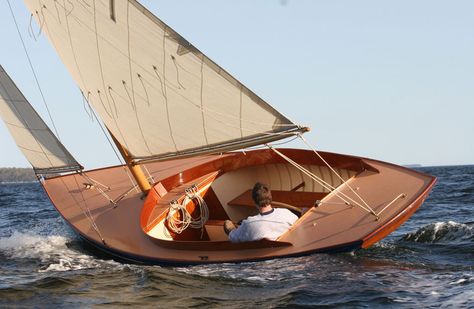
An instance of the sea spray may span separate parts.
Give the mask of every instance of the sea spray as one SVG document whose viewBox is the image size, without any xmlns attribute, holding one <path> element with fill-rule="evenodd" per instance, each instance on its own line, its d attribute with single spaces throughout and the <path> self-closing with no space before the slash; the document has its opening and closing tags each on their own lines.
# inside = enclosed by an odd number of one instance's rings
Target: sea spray
<svg viewBox="0 0 474 309">
<path fill-rule="evenodd" d="M 413 233 L 406 234 L 403 238 L 403 240 L 408 241 L 424 243 L 456 243 L 470 241 L 474 240 L 474 224 L 470 223 L 467 224 L 454 222 L 455 221 L 450 221 L 446 222 L 438 222 L 430 224 L 421 228 Z"/>
<path fill-rule="evenodd" d="M 116 263 L 114 262 L 100 260 L 91 255 L 77 251 L 68 247 L 68 243 L 73 240 L 63 236 L 57 235 L 52 235 L 44 236 L 14 231 L 12 236 L 0 238 L 0 252 L 4 255 L 10 258 L 23 259 L 32 259 L 39 262 L 38 272 L 59 271 L 66 271 L 100 267 L 104 263 Z"/>
</svg>

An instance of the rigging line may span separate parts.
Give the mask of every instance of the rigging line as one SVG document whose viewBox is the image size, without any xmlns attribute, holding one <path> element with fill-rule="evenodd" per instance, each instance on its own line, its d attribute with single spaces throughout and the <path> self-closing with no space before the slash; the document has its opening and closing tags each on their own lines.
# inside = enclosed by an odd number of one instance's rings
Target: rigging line
<svg viewBox="0 0 474 309">
<path fill-rule="evenodd" d="M 122 79 L 122 83 L 124 87 L 132 105 L 135 116 L 136 122 L 142 138 L 144 144 L 148 151 L 151 156 L 152 154 L 151 149 L 150 149 L 143 130 L 139 118 L 137 107 L 133 105 L 134 103 L 134 102 L 130 96 L 126 86 L 126 82 L 123 80 Z"/>
<path fill-rule="evenodd" d="M 122 163 L 122 158 L 118 153 L 117 151 L 105 130 L 103 126 L 103 124 L 100 120 L 95 111 L 91 106 L 88 100 L 86 100 L 93 115 L 99 125 L 100 128 L 102 132 L 106 138 L 110 146 L 114 152 L 119 162 L 123 167 L 123 168 L 129 179 L 132 185 L 133 186 L 137 186 L 136 185 L 131 176 L 129 171 L 125 166 L 123 161 Z"/>
<path fill-rule="evenodd" d="M 319 183 L 319 184 L 335 194 L 338 197 L 349 205 L 351 205 L 338 194 L 340 194 L 352 202 L 356 205 L 368 212 L 374 215 L 378 218 L 378 216 L 371 210 L 362 205 L 344 193 L 340 191 L 341 186 L 337 188 L 335 188 L 306 169 L 277 150 L 269 145 L 270 150 L 271 149 L 291 164 L 302 171 L 308 176 Z"/>
<path fill-rule="evenodd" d="M 30 15 L 30 19 L 28 29 L 28 33 L 30 37 L 34 38 L 35 42 L 37 40 L 32 27 L 32 22 L 34 14 L 32 12 Z"/>
<path fill-rule="evenodd" d="M 356 193 L 354 189 L 335 171 L 332 167 L 319 153 L 315 148 L 311 146 L 307 140 L 300 134 L 299 133 L 299 138 L 319 157 L 330 169 L 343 183 L 343 185 L 347 185 L 349 188 L 363 203 L 375 216 L 376 214 L 374 211 L 358 193 Z"/>
<path fill-rule="evenodd" d="M 113 120 L 116 128 L 121 137 L 123 142 L 125 143 L 125 146 L 128 150 L 128 145 L 126 140 L 124 136 L 123 135 L 122 131 L 121 131 L 116 118 L 115 117 L 111 117 Z M 89 104 L 89 108 L 93 111 L 94 111 L 94 115 L 96 119 L 100 124 L 101 122 L 97 120 L 98 118 L 89 102 L 89 98 L 87 100 L 87 101 Z M 107 113 L 108 115 L 108 112 L 99 94 L 99 98 L 104 109 Z M 89 96 L 90 92 L 88 93 L 88 98 Z M 110 90 L 113 91 L 113 89 Z M 101 90 L 97 91 L 100 92 L 100 91 Z M 117 116 L 118 118 L 118 113 Z M 110 114 L 109 115 L 110 117 Z"/>
<path fill-rule="evenodd" d="M 200 99 L 201 107 L 200 105 L 201 111 L 202 121 L 203 131 L 205 139 L 207 145 L 209 145 L 208 136 L 207 138 L 206 124 L 204 110 L 204 101 L 203 97 L 204 87 L 204 63 L 202 59 L 201 60 L 201 66 L 200 71 L 201 75 L 200 86 Z"/>
<path fill-rule="evenodd" d="M 154 64 L 153 66 L 153 69 L 160 82 L 161 89 L 162 91 L 162 95 L 164 99 L 166 99 L 164 87 L 163 89 L 163 82 L 158 72 L 157 73 L 157 68 Z"/>
<path fill-rule="evenodd" d="M 84 0 L 80 0 L 82 1 L 78 3 L 82 4 L 80 3 L 82 2 L 83 3 L 88 7 L 90 8 L 90 4 L 89 4 Z M 71 2 L 70 0 L 68 1 Z"/>
<path fill-rule="evenodd" d="M 240 127 L 241 137 L 243 138 L 242 122 L 243 118 L 242 113 L 243 115 L 243 98 L 242 85 L 240 86 L 239 95 L 239 109 Z"/>
<path fill-rule="evenodd" d="M 127 25 L 127 42 L 128 54 L 129 70 L 131 87 L 133 102 L 136 106 L 138 110 L 138 107 L 135 100 L 135 93 L 134 89 L 132 64 L 131 55 L 131 45 L 130 22 L 130 3 L 128 0 L 126 5 Z M 153 154 L 149 146 L 144 134 L 137 110 L 135 110 L 135 116 L 140 133 L 144 144 L 150 155 L 152 155 Z"/>
<path fill-rule="evenodd" d="M 280 146 L 291 142 L 298 138 L 298 137 L 296 134 L 293 138 L 276 143 L 277 142 L 272 142 L 271 146 Z M 247 151 L 251 150 L 255 150 L 264 149 L 268 148 L 268 146 L 262 145 L 256 145 L 258 146 L 254 146 L 245 148 Z"/>
<path fill-rule="evenodd" d="M 95 180 L 90 177 L 84 172 L 80 172 L 79 174 L 85 179 L 90 182 L 84 185 L 90 185 L 90 188 L 94 188 L 95 189 L 107 200 L 113 205 L 114 205 L 114 209 L 116 207 L 116 203 L 115 202 L 104 190 L 105 189 L 107 189 L 107 191 L 110 191 L 110 187 L 106 186 L 103 184 Z"/>
<path fill-rule="evenodd" d="M 186 89 L 182 84 L 180 80 L 179 70 L 176 58 L 175 59 L 174 55 L 171 55 L 171 59 L 173 60 L 174 65 L 176 69 L 176 76 L 179 87 L 184 89 L 185 91 Z"/>
<path fill-rule="evenodd" d="M 142 77 L 138 72 L 137 75 L 141 83 L 144 90 L 146 96 L 146 100 L 149 107 L 151 106 L 148 93 L 146 89 L 145 85 L 142 79 Z"/>
<path fill-rule="evenodd" d="M 112 90 L 113 90 L 111 86 L 109 85 L 108 87 L 109 95 L 112 101 L 114 108 L 116 116 L 117 119 L 119 116 L 117 106 L 115 100 L 112 95 Z"/>
<path fill-rule="evenodd" d="M 58 8 L 57 3 L 58 0 L 54 0 L 54 3 L 56 11 L 58 17 L 58 21 L 61 25 L 61 20 Z"/>
<path fill-rule="evenodd" d="M 129 17 L 130 19 L 129 12 L 130 8 L 129 1 L 127 1 L 127 12 L 126 10 L 127 18 L 127 45 L 128 53 L 127 57 L 129 66 L 129 74 L 131 85 L 132 94 L 133 100 L 133 104 L 136 105 L 135 99 L 135 95 L 133 82 L 133 78 L 132 71 L 133 73 L 132 66 L 131 53 L 130 34 L 130 30 Z"/>
<path fill-rule="evenodd" d="M 109 112 L 104 103 L 101 96 L 101 91 L 99 90 L 97 90 L 98 96 L 103 108 L 107 114 L 110 118 L 114 119 L 113 115 L 109 113 Z"/>
<path fill-rule="evenodd" d="M 217 122 L 221 123 L 225 126 L 236 128 L 235 126 L 232 126 L 224 121 L 218 118 L 213 117 L 211 116 L 207 116 L 209 117 Z M 127 102 L 131 102 L 130 94 L 127 87 L 125 88 L 128 98 L 128 100 L 122 96 L 120 96 L 120 94 L 114 91 L 114 93 L 118 95 L 121 99 Z M 252 133 L 262 134 L 266 134 L 260 131 L 250 130 L 246 130 Z M 145 99 L 137 93 L 136 95 L 142 99 Z M 122 81 L 124 88 L 126 84 L 125 81 Z M 174 142 L 174 135 L 173 135 L 171 136 L 170 136 L 173 140 Z M 192 105 L 195 106 L 196 108 L 200 108 L 196 105 Z M 272 135 L 272 133 L 267 133 L 268 135 Z M 171 124 L 168 121 L 169 125 Z M 292 135 L 293 133 L 289 134 Z M 274 133 L 277 134 L 279 133 Z M 286 133 L 281 133 L 284 134 Z"/>
<path fill-rule="evenodd" d="M 69 20 L 68 15 L 69 15 L 66 10 L 66 0 L 63 0 L 63 8 L 65 12 L 65 22 L 69 41 L 76 68 L 82 83 L 82 89 L 88 89 L 88 88 L 83 77 L 82 72 L 79 67 L 79 63 L 78 62 L 77 57 L 72 38 L 70 25 L 69 24 Z"/>
<path fill-rule="evenodd" d="M 171 139 L 173 143 L 176 152 L 178 152 L 178 148 L 173 134 L 173 131 L 170 119 L 170 115 L 168 98 L 167 94 L 166 75 L 166 31 L 168 27 L 166 25 L 163 29 L 162 50 L 163 48 L 163 70 L 162 74 L 163 78 L 163 86 L 165 101 L 167 116 L 168 125 Z"/>
<path fill-rule="evenodd" d="M 267 125 L 267 124 L 266 124 L 259 122 L 255 122 L 239 118 L 240 117 L 233 117 L 238 119 L 240 119 L 239 120 L 255 124 L 260 125 Z M 274 124 L 268 124 L 269 125 L 276 126 L 291 126 L 291 124 L 276 124 L 272 123 Z M 232 117 L 232 116 L 224 114 L 219 114 L 228 117 Z M 96 30 L 95 33 L 96 37 L 101 35 L 99 35 Z M 132 61 L 129 54 L 128 60 L 129 58 L 129 62 Z M 162 84 L 161 78 L 158 76 L 160 79 L 160 83 Z M 133 85 L 132 83 L 132 87 L 133 89 Z M 107 96 L 107 100 L 109 99 Z M 175 65 L 177 65 L 176 62 Z M 132 94 L 135 95 L 135 93 Z M 165 53 L 164 56 L 165 58 Z M 104 39 L 103 37 L 102 39 Z M 207 110 L 209 110 L 208 108 Z M 95 16 L 95 13 L 94 14 Z M 100 61 L 100 58 L 99 59 Z"/>
<path fill-rule="evenodd" d="M 405 193 L 401 193 L 390 202 L 381 210 L 376 214 L 379 216 L 380 216 L 382 212 L 383 212 L 396 202 L 397 200 L 402 198 L 406 198 L 406 194 Z"/>
<path fill-rule="evenodd" d="M 10 0 L 7 0 L 8 5 L 12 16 L 19 36 L 25 53 L 34 76 L 37 85 L 43 101 L 48 113 L 50 119 L 57 137 L 60 142 L 61 140 L 58 131 L 51 115 L 51 113 L 45 99 L 43 92 L 39 83 L 38 78 L 34 69 L 31 59 L 29 55 L 24 41 L 22 36 L 15 16 L 11 5 Z"/>
<path fill-rule="evenodd" d="M 92 92 L 88 91 L 86 99 L 86 101 L 90 111 L 91 111 L 91 115 L 93 112 L 93 110 L 89 102 L 90 102 L 90 99 L 91 93 Z"/>
<path fill-rule="evenodd" d="M 295 125 L 292 123 L 288 124 L 268 123 L 263 122 L 259 121 L 254 121 L 242 118 L 229 113 L 223 113 L 207 107 L 202 107 L 198 104 L 193 102 L 189 99 L 181 94 L 181 93 L 172 88 L 170 88 L 176 95 L 180 96 L 183 100 L 201 111 L 208 112 L 224 117 L 231 119 L 237 120 L 240 122 L 245 122 L 251 124 L 260 126 L 283 127 L 290 127 Z M 163 82 L 157 71 L 156 66 L 152 66 L 161 84 L 164 83 Z M 148 83 L 151 88 L 156 90 L 155 85 Z M 166 103 L 167 101 L 167 97 L 165 97 Z M 162 90 L 163 92 L 163 85 Z M 136 95 L 140 96 L 139 94 Z"/>
<path fill-rule="evenodd" d="M 80 90 L 82 97 L 83 103 L 83 107 L 86 113 L 92 122 L 93 122 L 93 119 L 91 114 L 90 113 L 90 108 L 88 111 L 88 104 L 86 103 L 86 99 L 84 94 L 82 90 Z"/>
<path fill-rule="evenodd" d="M 155 183 L 154 177 L 153 176 L 149 171 L 146 165 L 146 164 L 141 165 L 143 166 L 148 175 L 148 179 L 150 180 L 151 178 L 152 183 Z"/>
<path fill-rule="evenodd" d="M 65 14 L 67 18 L 70 15 L 74 9 L 74 3 L 70 0 L 68 0 L 68 2 L 71 6 L 71 8 L 68 12 L 66 9 L 66 6 L 64 2 L 64 9 L 66 13 Z M 89 5 L 88 5 L 89 7 L 91 6 Z"/>
<path fill-rule="evenodd" d="M 79 207 L 83 213 L 83 214 L 89 221 L 92 227 L 96 232 L 105 246 L 106 243 L 101 233 L 99 228 L 95 222 L 95 221 L 89 207 L 88 206 L 82 191 L 79 185 L 75 176 L 76 175 L 71 176 L 74 178 L 77 188 L 80 193 L 86 209 L 87 211 L 84 210 L 84 207 L 81 206 L 80 202 L 78 202 L 70 190 L 66 183 L 62 177 L 61 178 L 62 183 L 64 184 L 69 194 L 70 194 L 74 201 Z"/>
<path fill-rule="evenodd" d="M 98 28 L 97 23 L 97 15 L 96 2 L 97 1 L 93 0 L 93 6 L 94 30 L 96 41 L 96 48 L 99 65 L 100 75 L 101 75 L 102 85 L 105 92 L 106 87 L 103 67 L 100 49 L 99 38 Z M 104 107 L 105 110 L 114 121 L 117 128 L 118 128 L 117 122 L 115 117 L 110 116 L 110 115 L 106 109 L 99 94 L 99 99 L 101 99 L 101 102 Z M 112 110 L 109 98 L 108 98 L 107 94 L 105 94 L 108 104 L 111 109 Z M 123 138 L 123 136 L 120 130 L 118 129 L 119 131 Z M 123 139 L 124 141 L 126 145 L 126 143 L 125 139 Z M 99 89 L 98 92 L 100 91 Z"/>
<path fill-rule="evenodd" d="M 285 156 L 274 149 L 275 152 L 281 156 L 286 160 L 292 164 L 297 168 L 299 169 L 309 177 L 311 178 L 324 188 L 330 192 L 335 192 L 335 195 L 338 197 L 348 205 L 352 205 L 352 204 L 348 202 L 339 195 L 339 193 L 363 209 L 368 212 L 370 212 L 370 211 L 348 196 L 345 193 L 341 192 L 338 193 L 339 189 L 328 183 L 323 179 L 319 177 L 301 165 Z M 313 183 L 313 187 L 314 189 L 314 185 Z"/>
<path fill-rule="evenodd" d="M 256 134 L 269 135 L 267 136 L 276 135 L 293 135 L 296 133 L 278 132 L 263 132 L 245 128 L 238 126 L 234 126 L 223 120 L 212 116 L 208 115 L 209 118 L 223 124 L 225 126 L 236 129 L 245 131 Z M 169 113 L 167 96 L 165 96 L 165 100 L 167 111 L 167 118 L 170 130 L 170 135 L 174 143 L 174 136 L 171 130 L 170 116 Z M 297 126 L 294 124 L 268 124 L 277 127 L 292 127 Z M 187 98 L 183 97 L 185 101 L 189 103 L 196 108 L 202 111 L 200 106 L 194 103 Z M 122 82 L 126 90 L 128 96 L 131 101 L 130 95 L 126 87 L 126 82 L 122 80 Z M 146 99 L 139 94 L 135 94 L 142 99 Z M 230 116 L 226 114 L 216 113 L 222 115 L 229 117 Z M 236 117 L 232 117 L 235 119 L 241 119 Z M 153 85 L 150 86 L 153 88 Z M 166 90 L 166 85 L 165 88 Z"/>
<path fill-rule="evenodd" d="M 130 102 L 130 106 L 131 105 L 133 110 L 135 111 L 136 109 L 136 105 L 135 107 L 134 102 L 131 97 L 126 86 L 126 84 L 125 80 L 122 80 L 122 83 L 124 87 Z"/>
<path fill-rule="evenodd" d="M 112 92 L 115 96 L 114 100 L 115 102 L 115 98 L 118 99 L 119 99 L 127 103 L 128 104 L 130 104 L 131 100 L 129 95 L 128 92 L 127 88 L 125 88 L 125 92 L 127 93 L 127 98 L 123 96 L 112 88 L 110 88 L 110 95 L 112 99 Z M 125 143 L 125 148 L 129 149 L 129 148 L 125 139 L 121 131 L 120 132 L 120 127 L 118 126 L 118 122 L 114 118 L 115 124 L 121 135 L 122 139 Z M 156 137 L 163 141 L 163 140 L 160 135 L 160 137 Z M 165 143 L 168 143 L 168 140 L 166 140 Z M 120 103 L 117 105 L 120 106 Z M 121 82 L 124 83 L 124 81 Z M 133 105 L 132 108 L 133 110 Z M 117 113 L 118 115 L 118 110 Z"/>
<path fill-rule="evenodd" d="M 266 136 L 283 136 L 287 135 L 288 136 L 294 135 L 297 133 L 295 132 L 263 132 L 244 128 L 241 129 L 244 130 L 254 134 L 258 134 Z M 240 127 L 234 126 L 218 118 L 216 118 L 211 116 L 207 116 L 211 119 L 222 124 L 225 126 L 240 130 Z M 169 118 L 168 121 L 169 123 Z"/>
<path fill-rule="evenodd" d="M 89 26 L 79 19 L 77 17 L 73 16 L 76 20 L 76 21 L 87 29 L 95 33 L 95 35 L 100 37 L 104 42 L 108 44 L 112 47 L 118 52 L 119 52 L 126 57 L 128 57 L 128 56 L 115 46 L 114 45 L 114 44 L 98 34 L 95 30 L 89 27 Z M 131 61 L 134 65 L 143 69 L 146 70 L 145 68 L 140 65 L 141 64 L 134 62 L 132 58 L 131 60 L 129 57 L 129 61 Z M 164 31 L 164 38 L 166 35 L 166 31 L 167 27 L 165 25 L 165 27 L 161 29 Z M 278 126 L 285 126 L 285 124 L 271 124 L 269 125 Z M 163 57 L 166 57 L 166 53 L 163 53 Z M 254 122 L 254 123 L 258 124 L 262 124 L 259 122 Z M 164 45 L 163 50 L 165 50 L 165 46 Z M 94 17 L 95 15 L 95 10 L 94 12 Z M 243 84 L 241 86 L 244 88 Z M 218 74 L 217 71 L 216 74 Z"/>
<path fill-rule="evenodd" d="M 37 11 L 35 11 L 38 18 L 38 21 L 40 21 L 40 26 L 39 31 L 37 35 L 39 37 L 42 33 L 45 22 L 45 17 L 43 11 L 44 7 L 45 8 L 47 7 L 43 5 L 42 6 L 40 10 L 43 17 L 42 22 L 40 16 L 39 17 L 39 12 Z"/>
<path fill-rule="evenodd" d="M 209 118 L 226 126 L 230 128 L 246 131 L 255 134 L 259 134 L 269 136 L 276 136 L 281 135 L 279 136 L 288 135 L 293 135 L 297 133 L 293 132 L 266 132 L 258 131 L 246 128 L 233 125 L 225 121 L 215 117 L 209 116 L 208 115 Z"/>
<path fill-rule="evenodd" d="M 294 166 L 309 177 L 315 181 L 325 189 L 329 191 L 330 192 L 334 192 L 337 197 L 344 201 L 346 205 L 351 205 L 351 203 L 347 202 L 345 199 L 340 196 L 340 194 L 352 201 L 357 205 L 363 209 L 368 212 L 371 212 L 342 192 L 338 192 L 338 189 L 329 184 L 309 171 L 305 168 L 294 161 L 290 159 L 272 147 L 273 151 L 274 151 L 284 159 Z"/>
</svg>

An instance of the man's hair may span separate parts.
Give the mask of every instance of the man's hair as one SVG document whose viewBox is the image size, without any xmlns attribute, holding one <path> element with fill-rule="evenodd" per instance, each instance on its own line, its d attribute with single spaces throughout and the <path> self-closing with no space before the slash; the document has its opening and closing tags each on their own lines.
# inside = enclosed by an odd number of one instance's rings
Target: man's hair
<svg viewBox="0 0 474 309">
<path fill-rule="evenodd" d="M 254 185 L 252 192 L 252 197 L 254 201 L 258 207 L 263 207 L 272 203 L 272 199 L 271 192 L 267 185 L 266 185 L 262 183 L 258 182 Z"/>
</svg>

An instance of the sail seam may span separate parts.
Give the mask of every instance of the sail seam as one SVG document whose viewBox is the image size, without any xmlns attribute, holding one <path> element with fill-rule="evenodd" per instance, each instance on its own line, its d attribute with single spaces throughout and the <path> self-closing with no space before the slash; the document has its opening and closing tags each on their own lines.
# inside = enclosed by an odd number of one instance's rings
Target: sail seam
<svg viewBox="0 0 474 309">
<path fill-rule="evenodd" d="M 204 100 L 203 96 L 204 88 L 204 63 L 201 58 L 200 74 L 201 72 L 200 89 L 200 98 L 201 108 L 200 106 L 201 111 L 202 121 L 203 131 L 206 143 L 206 145 L 209 145 L 208 137 L 207 136 L 206 125 L 204 109 Z"/>
<path fill-rule="evenodd" d="M 132 65 L 131 54 L 130 33 L 130 19 L 129 12 L 130 6 L 128 0 L 126 5 L 127 7 L 126 13 L 127 15 L 127 41 L 128 55 L 127 55 L 129 66 L 129 70 L 131 86 L 132 95 L 133 103 L 136 107 L 135 111 L 135 115 L 138 127 L 139 130 L 145 146 L 150 155 L 153 152 L 151 151 L 144 134 L 139 117 L 137 109 L 138 109 L 138 107 L 136 103 L 135 96 L 133 77 Z M 127 150 L 130 151 L 130 149 Z"/>
<path fill-rule="evenodd" d="M 296 125 L 293 123 L 271 123 L 259 121 L 254 121 L 242 118 L 242 117 L 231 115 L 233 114 L 220 112 L 215 110 L 195 103 L 183 95 L 179 92 L 172 88 L 169 89 L 174 92 L 173 93 L 181 98 L 184 102 L 188 103 L 195 108 L 200 111 L 212 113 L 218 116 L 225 117 L 229 119 L 237 120 L 243 123 L 254 125 L 259 125 L 267 127 L 271 126 L 274 127 L 293 127 Z M 148 83 L 144 80 L 146 83 L 156 91 L 157 90 L 152 84 Z M 135 94 L 143 99 L 146 99 L 142 96 Z M 159 80 L 161 81 L 161 77 Z M 236 128 L 238 127 L 233 127 Z"/>
<path fill-rule="evenodd" d="M 239 111 L 240 125 L 240 129 L 241 137 L 243 137 L 242 120 L 243 122 L 243 98 L 242 87 L 240 87 L 239 92 Z"/>
<path fill-rule="evenodd" d="M 178 148 L 175 140 L 173 135 L 173 131 L 170 118 L 169 105 L 167 92 L 166 75 L 166 28 L 167 30 L 166 26 L 163 30 L 163 38 L 162 42 L 163 54 L 163 86 L 165 101 L 167 116 L 167 120 L 171 139 L 173 143 L 175 150 L 178 151 Z"/>
<path fill-rule="evenodd" d="M 66 25 L 68 36 L 69 41 L 71 48 L 71 50 L 76 67 L 78 73 L 82 83 L 83 87 L 82 89 L 88 89 L 87 85 L 86 84 L 81 70 L 79 66 L 75 49 L 72 38 L 71 31 L 69 23 L 68 14 L 65 14 Z M 63 0 L 63 8 L 66 13 L 66 6 L 65 1 L 67 0 Z"/>
<path fill-rule="evenodd" d="M 96 40 L 96 46 L 98 57 L 99 66 L 100 72 L 103 88 L 105 90 L 106 88 L 103 70 L 100 50 L 99 37 L 101 37 L 98 32 L 97 23 L 97 15 L 96 2 L 97 1 L 93 0 L 93 4 L 94 26 L 94 32 Z M 115 117 L 109 117 L 113 119 L 116 127 L 122 137 L 123 141 L 124 142 L 126 147 L 128 148 L 128 144 L 126 139 L 124 137 L 118 125 L 117 121 Z M 102 104 L 106 113 L 110 115 L 106 108 L 104 104 L 102 103 Z M 110 102 L 108 97 L 105 93 L 105 96 L 108 102 L 108 103 L 110 107 Z M 102 101 L 102 100 L 99 94 L 99 99 Z"/>
</svg>

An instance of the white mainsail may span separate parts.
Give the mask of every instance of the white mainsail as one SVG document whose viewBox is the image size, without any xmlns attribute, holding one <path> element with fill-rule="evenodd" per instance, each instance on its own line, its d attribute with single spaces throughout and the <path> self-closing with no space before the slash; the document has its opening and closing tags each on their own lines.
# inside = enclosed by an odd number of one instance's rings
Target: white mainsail
<svg viewBox="0 0 474 309">
<path fill-rule="evenodd" d="M 56 137 L 36 112 L 4 70 L 0 65 L 0 114 L 8 128 L 14 138 L 16 143 L 33 167 L 37 174 L 46 174 L 57 173 L 82 170 L 82 168 Z"/>
<path fill-rule="evenodd" d="M 24 0 L 42 31 L 47 35 L 86 98 L 95 108 L 111 133 L 128 151 L 136 163 L 169 158 L 234 150 L 284 138 L 293 133 L 304 131 L 257 96 L 134 0 L 83 0 L 79 1 L 35 0 Z"/>
</svg>

